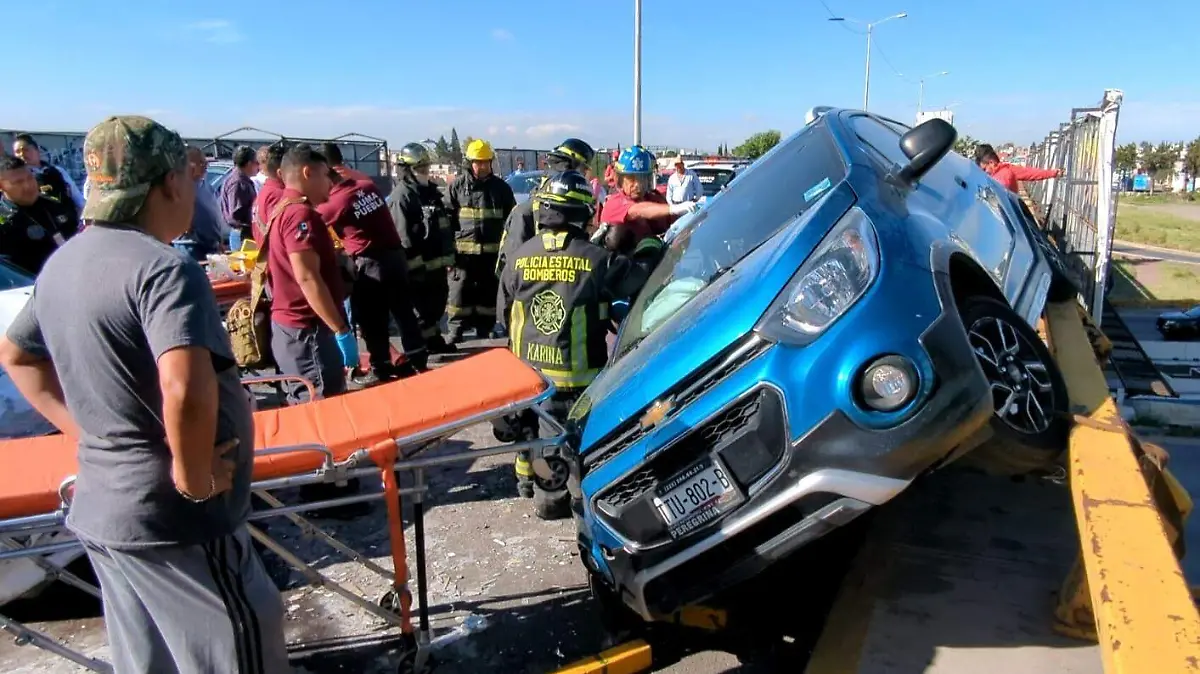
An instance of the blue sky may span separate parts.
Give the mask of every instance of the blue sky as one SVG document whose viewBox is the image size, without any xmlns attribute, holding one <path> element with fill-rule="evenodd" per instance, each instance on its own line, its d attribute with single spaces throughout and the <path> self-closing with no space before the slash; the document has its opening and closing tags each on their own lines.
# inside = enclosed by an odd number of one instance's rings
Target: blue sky
<svg viewBox="0 0 1200 674">
<path fill-rule="evenodd" d="M 40 130 L 83 130 L 113 112 L 149 114 L 189 135 L 217 134 L 245 124 L 293 136 L 356 132 L 385 137 L 394 144 L 457 131 L 508 146 L 545 147 L 567 135 L 578 135 L 598 146 L 631 142 L 633 0 L 455 0 L 244 1 L 224 0 L 42 0 L 32 3 L 5 3 L 4 24 L 36 26 L 34 30 L 7 30 L 10 48 L 29 57 L 31 76 L 16 95 L 11 81 L 0 114 L 0 127 Z M 862 106 L 865 40 L 859 26 L 829 22 L 830 12 L 870 22 L 901 11 L 909 16 L 875 28 L 870 109 L 910 123 L 916 111 L 920 75 L 951 71 L 926 82 L 925 107 L 952 105 L 960 132 L 994 142 L 1038 140 L 1068 116 L 1071 108 L 1095 104 L 1108 86 L 1125 91 L 1119 130 L 1120 141 L 1186 140 L 1200 136 L 1200 58 L 1195 50 L 1200 1 L 1164 0 L 1143 8 L 1126 0 L 1040 0 L 1036 3 L 895 0 L 645 0 L 643 23 L 643 141 L 712 148 L 766 128 L 794 131 L 812 104 Z"/>
</svg>

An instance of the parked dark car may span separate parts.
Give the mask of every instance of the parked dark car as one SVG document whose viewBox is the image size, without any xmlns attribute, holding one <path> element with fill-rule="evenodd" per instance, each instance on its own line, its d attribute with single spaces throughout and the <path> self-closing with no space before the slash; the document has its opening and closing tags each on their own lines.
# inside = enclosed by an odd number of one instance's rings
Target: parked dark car
<svg viewBox="0 0 1200 674">
<path fill-rule="evenodd" d="M 1200 305 L 1196 305 L 1186 311 L 1170 311 L 1160 314 L 1156 321 L 1156 328 L 1166 340 L 1200 339 Z"/>
</svg>

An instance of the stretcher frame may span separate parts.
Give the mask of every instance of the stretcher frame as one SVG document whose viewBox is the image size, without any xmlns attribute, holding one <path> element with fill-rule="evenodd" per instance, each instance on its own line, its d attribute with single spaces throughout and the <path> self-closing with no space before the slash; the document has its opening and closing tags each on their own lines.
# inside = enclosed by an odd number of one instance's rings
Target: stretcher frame
<svg viewBox="0 0 1200 674">
<path fill-rule="evenodd" d="M 317 452 L 323 454 L 322 466 L 306 473 L 252 482 L 251 493 L 266 507 L 253 509 L 248 527 L 253 538 L 303 575 L 312 584 L 328 590 L 400 630 L 400 673 L 430 672 L 433 635 L 429 618 L 424 520 L 424 496 L 429 490 L 424 471 L 430 468 L 527 451 L 536 458 L 559 447 L 566 438 L 565 428 L 541 407 L 556 393 L 553 383 L 539 372 L 543 388 L 538 394 L 388 441 L 390 450 L 371 456 L 365 447 L 338 462 L 332 449 L 319 443 L 269 447 L 255 450 L 255 457 L 296 452 Z M 51 513 L 0 520 L 0 559 L 31 558 L 46 571 L 50 579 L 62 581 L 100 599 L 99 587 L 49 562 L 46 556 L 82 545 L 65 528 L 75 477 L 70 475 L 59 485 L 59 508 Z M 280 515 L 295 524 L 305 536 L 313 536 L 390 583 L 390 587 L 377 602 L 371 602 L 330 579 L 251 523 Z M 385 569 L 299 514 L 378 500 L 385 500 L 392 570 Z M 467 428 L 528 410 L 532 411 L 554 431 L 553 436 L 433 456 L 421 456 Z M 41 632 L 0 614 L 0 629 L 12 635 L 17 645 L 33 645 L 96 673 L 111 674 L 112 665 L 78 651 Z M 381 491 L 287 506 L 270 492 L 274 490 L 320 484 L 346 484 L 349 479 L 381 477 Z M 412 622 L 412 597 L 401 499 L 411 497 L 419 622 L 415 628 Z M 287 374 L 242 378 L 243 386 L 298 380 L 313 392 L 312 382 Z M 401 489 L 398 478 L 400 472 L 411 472 L 414 486 Z M 43 541 L 54 534 L 70 536 L 70 540 Z"/>
</svg>

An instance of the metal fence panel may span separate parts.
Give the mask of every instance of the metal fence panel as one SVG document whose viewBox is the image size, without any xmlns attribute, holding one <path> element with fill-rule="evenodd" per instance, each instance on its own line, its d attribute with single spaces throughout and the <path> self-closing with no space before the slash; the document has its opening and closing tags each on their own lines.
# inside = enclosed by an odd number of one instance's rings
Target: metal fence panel
<svg viewBox="0 0 1200 674">
<path fill-rule="evenodd" d="M 1027 184 L 1027 193 L 1046 215 L 1047 226 L 1075 275 L 1083 302 L 1098 326 L 1102 318 L 1104 293 L 1108 285 L 1109 267 L 1116 216 L 1115 139 L 1123 93 L 1118 89 L 1106 90 L 1099 106 L 1072 109 L 1070 120 L 1051 133 L 1030 152 L 1029 164 L 1038 168 L 1061 169 L 1065 172 L 1061 178 Z"/>
</svg>

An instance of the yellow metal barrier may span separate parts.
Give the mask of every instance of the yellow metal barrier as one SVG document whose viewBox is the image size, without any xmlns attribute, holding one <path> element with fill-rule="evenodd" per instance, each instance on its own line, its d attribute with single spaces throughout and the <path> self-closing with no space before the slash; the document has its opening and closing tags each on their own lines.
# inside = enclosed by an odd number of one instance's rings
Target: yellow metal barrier
<svg viewBox="0 0 1200 674">
<path fill-rule="evenodd" d="M 1174 553 L 1164 521 L 1143 475 L 1128 428 L 1121 420 L 1073 302 L 1048 305 L 1046 309 L 1049 342 L 1065 378 L 1077 422 L 1071 431 L 1068 470 L 1080 541 L 1084 574 L 1076 574 L 1078 592 L 1089 597 L 1105 671 L 1111 674 L 1165 674 L 1200 671 L 1200 617 Z"/>
<path fill-rule="evenodd" d="M 584 659 L 558 670 L 553 674 L 634 674 L 647 671 L 652 666 L 651 647 L 646 641 L 638 640 L 618 646 L 594 656 Z"/>
</svg>

